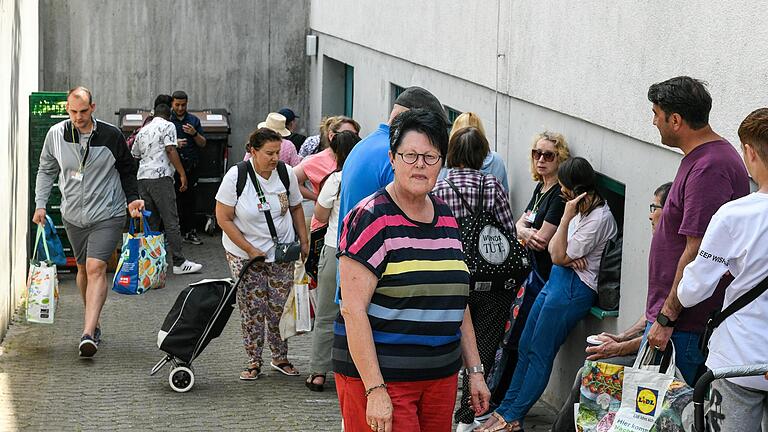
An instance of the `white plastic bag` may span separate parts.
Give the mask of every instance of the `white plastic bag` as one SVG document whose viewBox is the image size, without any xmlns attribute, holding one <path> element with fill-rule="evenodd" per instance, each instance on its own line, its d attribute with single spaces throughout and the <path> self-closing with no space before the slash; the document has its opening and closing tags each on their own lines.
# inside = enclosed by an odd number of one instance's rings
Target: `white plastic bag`
<svg viewBox="0 0 768 432">
<path fill-rule="evenodd" d="M 56 265 L 51 261 L 43 227 L 38 225 L 33 255 L 31 260 L 27 283 L 26 308 L 26 316 L 28 322 L 49 324 L 53 323 L 58 300 L 58 282 Z M 37 260 L 37 246 L 40 242 L 42 236 L 45 253 L 45 260 Z"/>
<path fill-rule="evenodd" d="M 302 265 L 300 270 L 295 271 L 295 278 L 293 286 L 285 304 L 282 316 L 279 323 L 279 328 L 281 337 L 284 341 L 295 335 L 307 332 L 312 330 L 313 322 L 311 315 L 311 299 L 308 287 L 308 279 Z"/>
</svg>

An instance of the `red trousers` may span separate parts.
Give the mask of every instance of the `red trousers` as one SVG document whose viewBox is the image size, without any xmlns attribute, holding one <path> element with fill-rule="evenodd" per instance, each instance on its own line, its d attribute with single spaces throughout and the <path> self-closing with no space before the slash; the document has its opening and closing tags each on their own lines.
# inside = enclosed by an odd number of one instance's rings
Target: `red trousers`
<svg viewBox="0 0 768 432">
<path fill-rule="evenodd" d="M 393 404 L 393 432 L 450 432 L 452 428 L 452 416 L 455 404 L 457 391 L 457 373 L 445 378 L 433 380 L 402 382 L 387 382 L 387 391 Z M 367 402 L 364 385 L 361 379 L 350 377 L 336 373 L 335 380 L 345 432 L 371 432 L 371 428 L 366 420 L 366 412 Z"/>
</svg>

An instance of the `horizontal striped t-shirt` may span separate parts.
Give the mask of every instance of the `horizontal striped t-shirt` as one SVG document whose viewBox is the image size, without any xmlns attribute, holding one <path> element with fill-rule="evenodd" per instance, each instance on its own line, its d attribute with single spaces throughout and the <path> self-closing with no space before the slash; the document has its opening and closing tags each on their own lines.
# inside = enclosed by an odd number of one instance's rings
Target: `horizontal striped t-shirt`
<svg viewBox="0 0 768 432">
<path fill-rule="evenodd" d="M 381 372 L 385 381 L 413 381 L 443 378 L 456 373 L 461 365 L 460 329 L 469 291 L 469 274 L 466 266 L 457 222 L 447 205 L 440 199 L 429 195 L 434 207 L 434 220 L 429 223 L 413 221 L 395 204 L 384 188 L 362 201 L 345 218 L 340 239 L 338 256 L 351 258 L 363 265 L 375 275 L 378 281 L 368 309 L 368 314 Z M 334 344 L 332 354 L 334 371 L 352 377 L 360 377 L 348 349 L 344 320 L 340 313 L 334 325 Z"/>
</svg>

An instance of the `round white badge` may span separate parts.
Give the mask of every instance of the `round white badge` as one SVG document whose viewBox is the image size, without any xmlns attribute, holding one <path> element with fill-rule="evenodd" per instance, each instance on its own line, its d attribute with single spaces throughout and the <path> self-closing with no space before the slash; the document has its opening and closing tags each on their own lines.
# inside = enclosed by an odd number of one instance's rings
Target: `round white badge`
<svg viewBox="0 0 768 432">
<path fill-rule="evenodd" d="M 509 255 L 510 251 L 510 245 L 508 239 L 495 227 L 491 225 L 486 225 L 483 229 L 480 234 L 478 249 L 483 259 L 489 263 L 497 265 L 504 263 Z"/>
</svg>

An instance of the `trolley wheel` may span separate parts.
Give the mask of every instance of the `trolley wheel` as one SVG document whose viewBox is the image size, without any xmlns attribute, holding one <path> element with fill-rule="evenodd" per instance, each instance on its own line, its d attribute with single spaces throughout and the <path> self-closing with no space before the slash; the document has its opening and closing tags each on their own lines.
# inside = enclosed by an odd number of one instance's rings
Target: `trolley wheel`
<svg viewBox="0 0 768 432">
<path fill-rule="evenodd" d="M 189 391 L 194 386 L 194 374 L 191 368 L 186 366 L 179 366 L 173 369 L 172 369 L 169 375 L 169 383 L 172 389 L 177 392 L 182 393 Z"/>
</svg>

